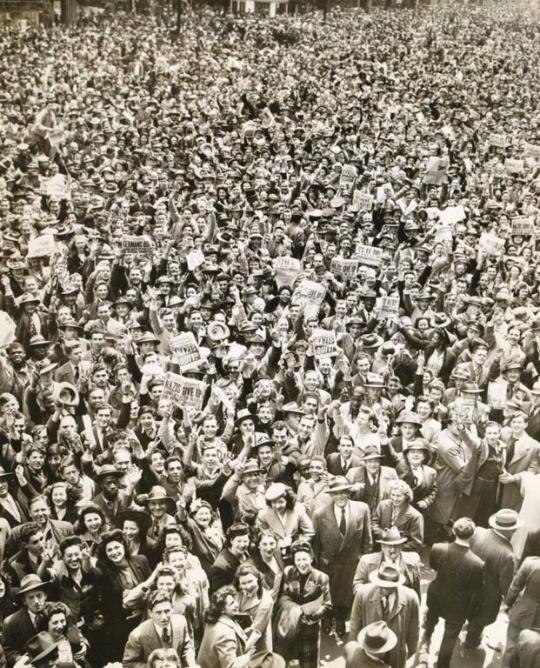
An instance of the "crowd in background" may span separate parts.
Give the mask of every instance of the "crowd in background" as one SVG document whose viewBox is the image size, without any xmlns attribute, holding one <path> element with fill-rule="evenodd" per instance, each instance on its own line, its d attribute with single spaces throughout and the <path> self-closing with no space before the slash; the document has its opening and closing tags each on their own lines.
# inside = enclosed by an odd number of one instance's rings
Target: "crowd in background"
<svg viewBox="0 0 540 668">
<path fill-rule="evenodd" d="M 509 616 L 503 668 L 540 668 L 540 273 L 538 235 L 540 196 L 540 27 L 538 6 L 518 1 L 389 11 L 333 10 L 325 24 L 318 13 L 269 19 L 187 8 L 179 36 L 161 17 L 116 12 L 83 16 L 76 25 L 0 32 L 0 602 L 2 666 L 98 668 L 117 661 L 130 668 L 320 666 L 321 635 L 330 636 L 349 667 L 418 665 L 448 668 L 456 644 L 475 653 L 501 611 Z M 439 619 L 445 620 L 441 646 L 431 638 Z"/>
</svg>

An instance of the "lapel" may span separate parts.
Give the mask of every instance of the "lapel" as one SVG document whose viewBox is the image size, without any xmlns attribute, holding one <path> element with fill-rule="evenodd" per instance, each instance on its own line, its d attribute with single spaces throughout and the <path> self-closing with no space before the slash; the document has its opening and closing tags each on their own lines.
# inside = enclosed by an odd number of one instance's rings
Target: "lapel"
<svg viewBox="0 0 540 668">
<path fill-rule="evenodd" d="M 400 612 L 404 605 L 404 599 L 399 586 L 398 588 L 397 586 L 395 594 L 396 594 L 394 604 L 392 610 L 389 611 L 388 616 L 388 621 L 392 619 L 397 616 Z"/>
<path fill-rule="evenodd" d="M 515 443 L 514 455 L 512 460 L 509 464 L 513 464 L 518 461 L 526 457 L 530 454 L 531 448 L 527 435 L 523 434 Z"/>
<path fill-rule="evenodd" d="M 155 627 L 154 623 L 150 619 L 150 633 L 149 633 L 151 640 L 152 644 L 157 648 L 161 648 L 163 646 L 162 643 L 161 639 Z M 173 648 L 177 646 L 173 644 Z"/>
<path fill-rule="evenodd" d="M 354 534 L 356 526 L 356 521 L 357 515 L 354 508 L 353 504 L 349 500 L 349 515 L 346 527 L 346 533 L 342 538 L 340 547 L 340 551 L 343 550 L 346 545 Z"/>
<path fill-rule="evenodd" d="M 233 630 L 235 634 L 239 654 L 243 654 L 246 637 L 242 629 L 231 619 L 222 615 L 219 619 L 219 621 Z"/>
<path fill-rule="evenodd" d="M 180 633 L 180 624 L 175 621 L 175 615 L 172 615 L 171 620 L 171 627 L 172 631 L 171 636 L 171 641 L 172 647 L 176 649 L 176 648 L 180 646 L 181 642 Z"/>
</svg>

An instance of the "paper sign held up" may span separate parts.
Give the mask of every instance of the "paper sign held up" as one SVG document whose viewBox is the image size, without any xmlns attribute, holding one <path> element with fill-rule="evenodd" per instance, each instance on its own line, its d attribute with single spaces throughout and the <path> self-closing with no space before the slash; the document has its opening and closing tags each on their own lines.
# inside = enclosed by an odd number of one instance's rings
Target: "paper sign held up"
<svg viewBox="0 0 540 668">
<path fill-rule="evenodd" d="M 357 244 L 355 250 L 354 259 L 358 260 L 359 264 L 377 267 L 380 266 L 383 260 L 383 249 L 375 247 L 359 244 Z"/>
<path fill-rule="evenodd" d="M 317 358 L 323 357 L 334 356 L 338 354 L 335 331 L 331 330 L 317 329 L 312 333 L 311 342 L 313 347 L 314 353 Z"/>
<path fill-rule="evenodd" d="M 170 349 L 174 352 L 175 358 L 181 370 L 183 370 L 198 364 L 202 358 L 201 354 L 193 333 L 191 332 L 186 332 L 170 339 Z"/>
<path fill-rule="evenodd" d="M 168 371 L 164 378 L 164 382 L 162 394 L 162 398 L 170 399 L 174 405 L 178 405 L 182 408 L 191 407 L 201 411 L 203 404 L 204 398 L 207 386 L 203 381 L 187 378 Z"/>
<path fill-rule="evenodd" d="M 326 292 L 325 287 L 320 284 L 310 280 L 304 279 L 295 290 L 293 296 L 293 303 L 298 303 L 303 307 L 304 315 L 307 318 L 316 316 L 319 312 L 320 306 L 325 296 Z"/>
</svg>

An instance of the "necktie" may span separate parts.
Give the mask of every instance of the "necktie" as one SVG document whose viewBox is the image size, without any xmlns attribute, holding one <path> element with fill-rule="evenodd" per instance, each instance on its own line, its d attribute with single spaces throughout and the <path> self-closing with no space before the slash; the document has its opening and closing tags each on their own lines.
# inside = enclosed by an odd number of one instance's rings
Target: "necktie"
<svg viewBox="0 0 540 668">
<path fill-rule="evenodd" d="M 510 464 L 511 463 L 514 456 L 515 450 L 515 445 L 516 439 L 512 436 L 509 443 L 507 447 L 506 458 L 506 465 Z"/>
<path fill-rule="evenodd" d="M 382 615 L 384 619 L 386 619 L 388 615 L 388 608 L 389 610 L 388 600 L 386 596 L 382 596 L 384 597 L 381 597 L 382 611 Z"/>
<path fill-rule="evenodd" d="M 163 629 L 162 636 L 163 643 L 168 647 L 172 646 L 171 645 L 171 636 L 170 631 L 168 627 L 164 627 Z"/>
<path fill-rule="evenodd" d="M 346 510 L 344 506 L 341 510 L 341 517 L 339 525 L 339 529 L 340 533 L 344 536 L 346 532 Z"/>
</svg>

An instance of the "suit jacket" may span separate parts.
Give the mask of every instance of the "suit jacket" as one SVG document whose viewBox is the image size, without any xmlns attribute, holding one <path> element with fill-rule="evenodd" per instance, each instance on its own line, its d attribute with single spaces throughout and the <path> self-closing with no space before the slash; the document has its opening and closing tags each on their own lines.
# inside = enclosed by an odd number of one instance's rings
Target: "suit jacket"
<svg viewBox="0 0 540 668">
<path fill-rule="evenodd" d="M 485 586 L 481 598 L 482 617 L 489 619 L 488 624 L 496 620 L 501 603 L 508 591 L 514 575 L 517 561 L 510 541 L 498 534 L 492 529 L 477 527 L 471 539 L 471 549 L 484 563 Z"/>
<path fill-rule="evenodd" d="M 346 668 L 390 668 L 386 662 L 381 659 L 368 656 L 360 645 L 355 641 L 350 641 L 345 646 L 345 664 Z"/>
<path fill-rule="evenodd" d="M 389 660 L 391 668 L 404 668 L 407 658 L 413 655 L 417 649 L 419 636 L 419 600 L 415 592 L 408 588 L 401 585 L 394 589 L 395 599 L 392 609 L 385 616 L 381 598 L 382 592 L 381 588 L 374 584 L 366 584 L 359 587 L 355 595 L 351 613 L 350 628 L 350 640 L 354 641 L 362 628 L 371 623 L 382 620 L 386 621 L 389 628 L 396 633 L 398 641 L 396 646 L 389 654 Z"/>
<path fill-rule="evenodd" d="M 417 507 L 418 502 L 422 501 L 427 509 L 435 499 L 437 486 L 437 472 L 431 466 L 423 465 L 421 467 L 423 479 L 418 483 L 410 467 L 407 462 L 402 460 L 396 466 L 396 470 L 400 479 L 404 480 L 411 488 L 413 492 L 413 506 Z"/>
<path fill-rule="evenodd" d="M 540 443 L 531 437 L 525 432 L 515 443 L 513 456 L 510 462 L 506 461 L 506 470 L 513 475 L 527 470 L 532 462 L 540 453 Z M 512 482 L 503 486 L 501 507 L 514 509 L 519 512 L 523 500 L 520 491 L 519 483 Z M 503 435 L 503 438 L 508 444 L 510 437 Z"/>
<path fill-rule="evenodd" d="M 516 647 L 515 657 L 516 665 L 515 663 L 516 668 L 538 668 L 539 663 L 538 662 L 540 655 L 540 630 L 536 629 L 527 629 L 522 631 L 521 630 Z"/>
<path fill-rule="evenodd" d="M 166 647 L 157 632 L 153 620 L 147 620 L 138 625 L 129 635 L 125 648 L 122 662 L 123 666 L 131 668 L 145 668 L 150 654 L 156 649 Z M 179 614 L 172 614 L 171 619 L 171 647 L 176 650 L 181 662 L 182 667 L 195 665 L 195 657 L 192 639 L 190 638 L 185 617 Z"/>
<path fill-rule="evenodd" d="M 257 524 L 261 530 L 269 530 L 274 533 L 278 541 L 285 539 L 293 539 L 302 537 L 310 541 L 314 533 L 312 522 L 302 504 L 297 504 L 290 510 L 286 511 L 285 520 L 283 524 L 275 510 L 269 507 L 260 511 L 257 517 Z"/>
<path fill-rule="evenodd" d="M 374 486 L 370 488 L 369 481 L 364 466 L 349 470 L 346 476 L 347 480 L 351 483 L 360 485 L 360 490 L 353 493 L 353 499 L 366 502 L 372 515 L 381 500 L 389 498 L 389 488 L 391 483 L 398 479 L 396 471 L 389 467 L 381 466 L 378 481 Z"/>
<path fill-rule="evenodd" d="M 64 382 L 70 383 L 76 386 L 77 380 L 75 373 L 75 369 L 72 363 L 68 361 L 56 369 L 54 373 L 54 380 L 59 383 Z"/>
<path fill-rule="evenodd" d="M 51 531 L 51 535 L 55 543 L 59 545 L 62 540 L 68 536 L 73 535 L 74 531 L 73 525 L 67 521 L 50 519 L 49 523 Z M 21 531 L 28 523 L 26 524 L 22 524 L 14 528 L 11 535 L 10 542 L 14 549 L 18 549 L 21 547 L 20 540 Z"/>
<path fill-rule="evenodd" d="M 348 516 L 345 535 L 341 535 L 334 509 L 334 503 L 330 502 L 327 506 L 317 511 L 313 518 L 313 523 L 315 534 L 313 541 L 313 548 L 318 567 L 329 575 L 332 602 L 334 606 L 350 607 L 353 598 L 352 583 L 354 574 L 361 555 L 370 552 L 372 545 L 372 541 L 369 510 L 367 504 L 361 502 L 349 501 L 348 508 Z"/>
<path fill-rule="evenodd" d="M 408 551 L 406 552 L 401 552 L 399 559 L 399 567 L 400 571 L 405 577 L 404 585 L 410 588 L 416 592 L 420 599 L 421 592 L 420 587 L 421 575 L 420 571 L 421 561 L 420 557 L 416 552 Z M 369 576 L 373 571 L 377 571 L 385 559 L 382 552 L 375 552 L 377 553 L 366 554 L 361 557 L 353 578 L 353 587 L 354 593 L 363 584 L 370 584 Z"/>
<path fill-rule="evenodd" d="M 327 467 L 329 474 L 337 476 L 345 476 L 350 469 L 358 467 L 362 465 L 362 459 L 354 455 L 353 455 L 347 463 L 349 467 L 343 468 L 341 458 L 339 453 L 333 453 L 327 456 Z"/>
<path fill-rule="evenodd" d="M 482 560 L 467 547 L 453 543 L 439 543 L 433 545 L 430 554 L 430 565 L 437 573 L 435 578 L 429 585 L 427 596 L 427 605 L 435 611 L 439 616 L 449 620 L 470 620 L 477 612 L 483 587 L 484 577 L 484 566 Z"/>
<path fill-rule="evenodd" d="M 29 347 L 30 338 L 34 335 L 34 330 L 31 316 L 26 313 L 21 311 L 17 318 L 17 322 L 15 336 L 16 340 L 24 346 L 29 355 L 32 351 Z M 41 333 L 47 340 L 48 336 L 48 326 L 47 317 L 42 313 L 37 313 L 41 324 Z"/>
<path fill-rule="evenodd" d="M 423 544 L 424 534 L 424 519 L 420 512 L 410 505 L 400 509 L 399 514 L 392 521 L 393 507 L 390 499 L 386 499 L 380 502 L 372 518 L 372 523 L 373 535 L 376 540 L 381 538 L 382 530 L 396 526 L 404 536 L 408 539 L 402 548 L 409 550 L 419 550 Z"/>
<path fill-rule="evenodd" d="M 225 547 L 221 550 L 209 572 L 209 576 L 210 592 L 214 592 L 221 587 L 232 583 L 233 581 L 236 570 L 240 564 L 240 562 L 236 556 L 231 553 L 229 549 Z"/>
<path fill-rule="evenodd" d="M 534 409 L 534 407 L 529 410 L 528 417 L 528 422 L 526 430 L 527 434 L 535 440 L 540 441 L 540 411 Z"/>
<path fill-rule="evenodd" d="M 527 557 L 523 562 L 514 577 L 511 584 L 506 597 L 506 603 L 509 609 L 508 614 L 510 623 L 521 628 L 540 627 L 540 557 Z"/>
<path fill-rule="evenodd" d="M 245 650 L 246 635 L 241 628 L 231 619 L 222 615 L 215 624 L 206 624 L 203 636 L 197 657 L 197 664 L 203 668 L 229 668 L 234 665 L 235 659 L 244 654 Z"/>
<path fill-rule="evenodd" d="M 24 607 L 6 618 L 4 622 L 3 635 L 3 640 L 2 642 L 7 661 L 8 666 L 13 666 L 22 655 L 24 646 L 29 639 L 37 633 L 36 628 L 31 620 L 26 608 Z"/>
</svg>

